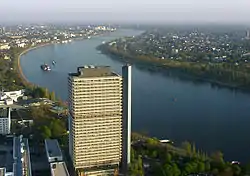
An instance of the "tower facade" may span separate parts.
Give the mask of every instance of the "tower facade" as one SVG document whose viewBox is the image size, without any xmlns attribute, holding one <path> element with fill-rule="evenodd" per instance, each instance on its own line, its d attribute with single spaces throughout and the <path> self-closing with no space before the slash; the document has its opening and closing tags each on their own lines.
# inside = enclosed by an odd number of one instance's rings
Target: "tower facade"
<svg viewBox="0 0 250 176">
<path fill-rule="evenodd" d="M 129 125 L 124 126 L 123 120 L 124 116 L 123 104 L 124 99 L 123 92 L 123 78 L 119 75 L 111 71 L 110 67 L 106 66 L 95 67 L 93 66 L 85 66 L 83 67 L 78 67 L 77 73 L 70 73 L 68 79 L 68 88 L 69 94 L 68 98 L 69 106 L 69 151 L 75 170 L 79 170 L 82 174 L 93 175 L 108 175 L 114 173 L 121 163 L 122 153 L 124 127 Z"/>
<path fill-rule="evenodd" d="M 123 66 L 122 70 L 123 84 L 123 99 L 122 103 L 123 109 L 123 131 L 122 135 L 123 139 L 122 150 L 122 165 L 123 171 L 126 171 L 128 168 L 128 164 L 130 164 L 131 144 L 131 102 L 131 86 L 132 82 L 131 77 L 131 66 L 129 65 L 125 65 L 127 66 Z"/>
<path fill-rule="evenodd" d="M 247 30 L 246 33 L 246 39 L 250 39 L 250 30 Z"/>
</svg>

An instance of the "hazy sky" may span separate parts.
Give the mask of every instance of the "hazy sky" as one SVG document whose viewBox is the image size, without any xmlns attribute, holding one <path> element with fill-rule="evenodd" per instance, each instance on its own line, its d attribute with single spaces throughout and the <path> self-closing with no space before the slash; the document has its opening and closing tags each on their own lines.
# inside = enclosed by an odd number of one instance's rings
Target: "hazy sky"
<svg viewBox="0 0 250 176">
<path fill-rule="evenodd" d="M 59 21 L 77 21 L 82 22 L 86 21 L 121 22 L 178 22 L 208 22 L 241 23 L 250 22 L 250 0 L 0 0 L 0 21 L 11 22 L 19 21 L 21 22 L 40 21 L 44 22 Z"/>
</svg>

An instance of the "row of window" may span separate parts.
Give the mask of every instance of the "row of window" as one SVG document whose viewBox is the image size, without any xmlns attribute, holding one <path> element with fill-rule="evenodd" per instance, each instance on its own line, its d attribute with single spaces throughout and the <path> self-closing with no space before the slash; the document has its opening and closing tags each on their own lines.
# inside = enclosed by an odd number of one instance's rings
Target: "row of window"
<svg viewBox="0 0 250 176">
<path fill-rule="evenodd" d="M 113 102 L 115 103 L 109 102 L 111 103 L 102 104 L 104 103 L 83 103 L 85 104 L 81 103 L 75 103 L 73 104 L 73 108 L 76 109 L 82 108 L 85 109 L 92 108 L 96 109 L 105 108 L 111 108 L 109 107 L 117 108 L 122 107 L 122 103 L 120 102 Z"/>
<path fill-rule="evenodd" d="M 115 78 L 110 78 L 96 79 L 70 79 L 69 77 L 69 81 L 74 82 L 80 83 L 85 82 L 90 82 L 91 83 L 96 82 L 111 81 L 117 81 L 118 80 L 119 81 L 123 79 L 121 77 L 117 77 Z"/>
<path fill-rule="evenodd" d="M 87 113 L 81 112 L 83 113 L 77 113 L 78 117 L 75 121 L 75 122 L 79 122 L 77 121 L 81 122 L 82 120 L 93 119 L 93 117 L 96 119 L 106 119 L 111 118 L 111 119 L 115 118 L 119 118 L 122 114 L 122 111 L 118 110 L 119 111 L 115 111 L 104 113 L 106 112 L 94 113 Z M 80 120 L 77 120 L 78 119 Z"/>
<path fill-rule="evenodd" d="M 113 115 L 116 116 L 121 116 L 122 112 L 122 109 L 116 110 L 117 109 L 107 110 L 105 111 L 101 110 L 93 112 L 94 111 L 80 111 L 76 112 L 72 110 L 72 108 L 70 109 L 70 113 L 72 117 L 72 118 L 77 119 L 93 118 L 94 117 L 104 117 L 108 116 L 106 117 L 112 116 L 111 114 L 119 112 L 119 114 L 117 115 Z"/>
<path fill-rule="evenodd" d="M 82 108 L 74 107 L 75 106 L 71 107 L 74 112 L 75 113 L 76 113 L 80 112 L 85 111 L 85 113 L 92 113 L 96 112 L 97 114 L 97 112 L 108 111 L 113 111 L 122 110 L 122 107 L 120 106 L 114 106 L 110 107 L 112 106 L 106 107 L 101 108 L 103 107 L 99 108 L 100 107 L 93 107 L 85 108 L 87 107 Z"/>
<path fill-rule="evenodd" d="M 120 154 L 121 155 L 119 150 L 118 150 L 113 153 L 117 153 L 112 155 L 111 155 L 110 151 L 106 152 L 105 151 L 101 153 L 97 152 L 99 153 L 93 153 L 91 156 L 90 154 L 86 155 L 82 154 L 83 155 L 76 155 L 75 158 L 76 160 L 80 160 L 88 162 L 99 160 L 99 161 L 101 160 L 106 161 L 104 160 L 116 159 L 120 158 Z"/>
<path fill-rule="evenodd" d="M 113 82 L 109 81 L 105 81 L 105 82 L 88 83 L 86 82 L 80 83 L 72 82 L 74 83 L 70 82 L 69 83 L 68 85 L 72 87 L 83 86 L 109 86 L 118 85 L 122 85 L 122 82 L 118 81 L 111 81 Z"/>
</svg>

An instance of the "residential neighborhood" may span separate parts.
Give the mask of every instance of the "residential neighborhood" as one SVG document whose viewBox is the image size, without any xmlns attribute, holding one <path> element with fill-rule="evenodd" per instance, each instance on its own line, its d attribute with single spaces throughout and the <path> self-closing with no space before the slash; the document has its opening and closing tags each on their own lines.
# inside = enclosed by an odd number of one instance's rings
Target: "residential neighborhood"
<svg viewBox="0 0 250 176">
<path fill-rule="evenodd" d="M 149 30 L 139 36 L 129 37 L 110 42 L 109 44 L 116 46 L 120 49 L 133 55 L 144 55 L 161 59 L 167 59 L 181 61 L 197 62 L 208 63 L 232 63 L 236 65 L 248 63 L 250 61 L 249 54 L 250 50 L 249 29 L 243 30 L 226 30 L 226 29 L 222 32 L 218 29 L 208 30 L 210 29 L 195 29 L 197 28 L 189 29 L 170 29 L 166 28 L 154 30 Z"/>
<path fill-rule="evenodd" d="M 116 30 L 116 26 L 104 25 L 81 25 L 77 26 L 49 25 L 15 25 L 11 26 L 0 26 L 0 58 L 7 59 L 10 55 L 8 51 L 12 48 L 10 47 L 24 48 L 30 46 L 35 46 L 39 44 L 51 42 L 52 43 L 66 43 L 71 41 L 76 38 L 89 38 L 92 36 L 100 34 L 109 31 L 111 32 Z"/>
</svg>

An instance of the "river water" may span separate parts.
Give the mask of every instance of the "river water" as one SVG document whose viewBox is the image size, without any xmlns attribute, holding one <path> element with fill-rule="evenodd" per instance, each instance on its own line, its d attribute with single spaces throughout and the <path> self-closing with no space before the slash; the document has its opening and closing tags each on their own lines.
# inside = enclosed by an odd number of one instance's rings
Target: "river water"
<svg viewBox="0 0 250 176">
<path fill-rule="evenodd" d="M 159 73 L 151 72 L 133 65 L 132 72 L 132 130 L 160 138 L 165 139 L 170 139 L 178 143 L 187 140 L 195 143 L 197 148 L 207 151 L 221 150 L 224 154 L 226 159 L 232 160 L 247 161 L 250 157 L 248 150 L 250 147 L 250 139 L 247 134 L 250 134 L 250 94 L 224 88 L 215 87 L 208 83 L 200 83 L 179 79 L 178 76 L 169 76 Z M 75 41 L 69 44 L 59 44 L 51 45 L 36 49 L 29 52 L 22 56 L 20 61 L 23 72 L 27 79 L 31 82 L 49 89 L 55 91 L 58 96 L 65 100 L 67 99 L 67 74 L 70 72 L 76 72 L 77 66 L 88 65 L 110 65 L 116 72 L 121 73 L 122 63 L 105 55 L 99 54 L 95 48 L 104 41 L 109 41 L 120 37 L 138 35 L 142 31 L 128 30 L 120 30 L 108 35 L 96 37 L 89 39 L 79 41 Z M 40 68 L 40 64 L 47 63 L 51 65 L 52 60 L 55 60 L 57 64 L 53 67 L 51 72 L 43 72 Z"/>
</svg>

